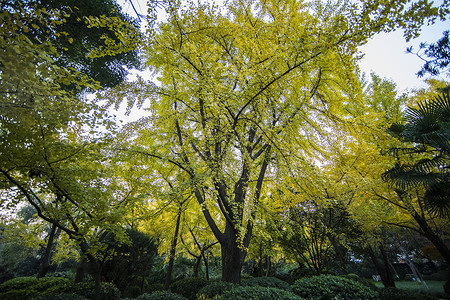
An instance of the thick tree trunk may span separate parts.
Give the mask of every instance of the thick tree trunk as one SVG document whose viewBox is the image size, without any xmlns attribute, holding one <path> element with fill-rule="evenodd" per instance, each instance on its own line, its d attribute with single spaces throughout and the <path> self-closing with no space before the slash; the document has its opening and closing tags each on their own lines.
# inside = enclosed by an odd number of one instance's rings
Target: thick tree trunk
<svg viewBox="0 0 450 300">
<path fill-rule="evenodd" d="M 241 280 L 241 272 L 245 257 L 247 253 L 239 246 L 237 238 L 238 237 L 231 227 L 227 222 L 226 228 L 221 243 L 222 270 L 222 280 L 228 282 L 240 284 Z"/>
<path fill-rule="evenodd" d="M 77 267 L 75 279 L 75 283 L 79 283 L 79 282 L 83 281 L 87 266 L 87 261 L 86 257 L 82 254 L 81 260 Z"/>
<path fill-rule="evenodd" d="M 48 236 L 47 244 L 46 247 L 45 252 L 42 258 L 37 276 L 37 278 L 41 278 L 45 277 L 50 268 L 51 264 L 51 255 L 54 242 L 55 236 L 57 236 L 56 232 L 58 227 L 54 224 L 52 224 L 51 230 Z"/>
<path fill-rule="evenodd" d="M 102 269 L 101 264 L 97 262 L 92 262 L 94 269 L 94 280 L 95 284 L 94 295 L 94 300 L 102 300 L 101 291 L 101 287 Z"/>
<path fill-rule="evenodd" d="M 200 254 L 196 259 L 193 270 L 193 277 L 198 277 L 200 264 L 201 262 L 202 257 Z"/>
<path fill-rule="evenodd" d="M 171 283 L 172 278 L 172 274 L 175 257 L 177 243 L 179 230 L 180 226 L 181 220 L 182 207 L 180 206 L 177 216 L 176 225 L 173 239 L 171 245 L 171 247 L 169 255 L 169 259 L 166 277 L 164 288 L 168 290 Z"/>
<path fill-rule="evenodd" d="M 428 224 L 426 220 L 417 213 L 413 216 L 417 223 L 420 227 L 422 231 L 423 236 L 424 236 L 435 246 L 438 251 L 442 256 L 446 262 L 449 267 L 450 265 L 450 250 L 444 242 L 432 229 Z"/>
</svg>

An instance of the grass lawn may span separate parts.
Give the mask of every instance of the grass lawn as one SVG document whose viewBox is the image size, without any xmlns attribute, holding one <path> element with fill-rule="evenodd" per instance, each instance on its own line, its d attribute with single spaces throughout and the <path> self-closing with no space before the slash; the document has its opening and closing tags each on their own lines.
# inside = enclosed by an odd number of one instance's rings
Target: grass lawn
<svg viewBox="0 0 450 300">
<path fill-rule="evenodd" d="M 444 293 L 443 285 L 445 284 L 445 281 L 433 281 L 429 280 L 431 281 L 426 281 L 428 288 L 422 283 L 424 282 L 408 281 L 397 281 L 395 282 L 396 286 L 396 288 L 405 290 L 420 291 L 436 296 L 437 295 L 443 295 Z M 383 288 L 383 284 L 380 282 L 376 282 L 375 285 L 380 288 Z"/>
</svg>

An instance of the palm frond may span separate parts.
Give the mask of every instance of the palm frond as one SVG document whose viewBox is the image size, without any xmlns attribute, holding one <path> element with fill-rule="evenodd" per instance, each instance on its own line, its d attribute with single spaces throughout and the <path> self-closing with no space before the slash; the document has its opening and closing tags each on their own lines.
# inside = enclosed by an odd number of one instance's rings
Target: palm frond
<svg viewBox="0 0 450 300">
<path fill-rule="evenodd" d="M 431 186 L 427 190 L 423 199 L 424 204 L 426 209 L 433 215 L 443 218 L 450 218 L 450 182 L 447 177 L 447 180 L 442 181 L 435 184 Z"/>
</svg>

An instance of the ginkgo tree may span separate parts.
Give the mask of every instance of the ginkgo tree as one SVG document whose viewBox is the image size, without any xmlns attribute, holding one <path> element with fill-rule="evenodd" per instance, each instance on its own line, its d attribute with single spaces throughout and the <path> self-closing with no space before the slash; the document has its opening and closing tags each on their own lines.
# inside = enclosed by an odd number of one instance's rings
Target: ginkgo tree
<svg viewBox="0 0 450 300">
<path fill-rule="evenodd" d="M 129 172 L 129 166 L 124 162 L 107 147 L 114 132 L 114 123 L 103 108 L 81 96 L 79 92 L 86 89 L 95 90 L 101 86 L 86 74 L 74 68 L 58 65 L 55 60 L 59 53 L 52 39 L 56 36 L 64 40 L 72 38 L 55 30 L 71 16 L 72 10 L 35 8 L 18 6 L 0 11 L 0 124 L 0 182 L 2 191 L 1 206 L 7 209 L 26 202 L 35 209 L 37 216 L 59 230 L 74 242 L 92 263 L 95 270 L 96 296 L 100 297 L 101 259 L 97 254 L 106 247 L 100 241 L 108 234 L 115 234 L 118 241 L 127 241 L 122 226 L 129 206 L 139 199 L 138 187 L 140 178 Z M 112 56 L 134 46 L 136 41 L 129 41 L 125 35 L 122 39 L 105 38 L 104 53 Z M 78 20 L 88 27 L 99 28 L 106 26 L 111 19 L 92 17 Z M 25 33 L 43 28 L 55 34 L 48 38 L 31 37 Z M 123 22 L 110 29 L 124 28 L 137 31 L 134 27 Z M 91 55 L 102 55 L 98 50 L 92 49 Z M 117 32 L 118 37 L 123 33 Z"/>
<path fill-rule="evenodd" d="M 345 107 L 346 103 L 358 100 L 358 90 L 352 90 L 352 83 L 357 83 L 356 68 L 357 48 L 378 32 L 391 30 L 397 27 L 405 28 L 407 37 L 414 36 L 427 17 L 434 19 L 445 14 L 446 7 L 434 8 L 428 3 L 420 2 L 408 7 L 406 1 L 363 1 L 356 3 L 347 2 L 291 1 L 229 1 L 221 7 L 190 2 L 170 6 L 167 10 L 167 21 L 163 22 L 154 30 L 149 30 L 144 42 L 146 63 L 157 74 L 160 84 L 138 80 L 101 95 L 113 105 L 128 100 L 130 105 L 148 103 L 149 116 L 136 125 L 138 133 L 133 139 L 134 145 L 130 150 L 174 166 L 187 175 L 190 190 L 194 195 L 209 226 L 220 244 L 222 253 L 222 280 L 240 283 L 241 270 L 252 235 L 256 211 L 261 202 L 268 201 L 263 184 L 268 177 L 275 180 L 288 177 L 289 167 L 294 158 L 301 167 L 302 157 L 314 157 L 314 151 L 320 148 L 320 140 L 328 135 L 339 121 L 348 116 Z"/>
</svg>

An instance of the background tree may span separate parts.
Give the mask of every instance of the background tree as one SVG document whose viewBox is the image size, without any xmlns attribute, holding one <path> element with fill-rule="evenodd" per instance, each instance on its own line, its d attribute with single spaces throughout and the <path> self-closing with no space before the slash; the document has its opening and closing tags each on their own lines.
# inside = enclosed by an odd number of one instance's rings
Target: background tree
<svg viewBox="0 0 450 300">
<path fill-rule="evenodd" d="M 121 7 L 113 0 L 85 0 L 79 1 L 72 0 L 68 1 L 54 0 L 3 0 L 0 5 L 3 11 L 10 11 L 18 9 L 29 10 L 37 9 L 48 12 L 57 10 L 66 12 L 62 21 L 50 26 L 38 20 L 23 20 L 23 27 L 18 29 L 34 43 L 47 42 L 51 43 L 55 51 L 51 56 L 53 63 L 60 67 L 71 68 L 88 76 L 94 80 L 99 82 L 102 87 L 111 87 L 120 83 L 126 78 L 129 69 L 141 67 L 136 43 L 139 39 L 139 21 L 121 12 Z M 125 35 L 129 41 L 134 40 L 133 44 L 123 44 Z"/>
<path fill-rule="evenodd" d="M 83 73 L 74 68 L 59 66 L 54 60 L 58 55 L 57 47 L 52 43 L 52 36 L 41 40 L 38 34 L 27 36 L 30 31 L 46 29 L 59 39 L 71 41 L 71 37 L 57 31 L 59 26 L 67 22 L 71 11 L 18 6 L 2 10 L 0 14 L 2 25 L 0 32 L 0 137 L 0 175 L 5 197 L 1 199 L 3 205 L 13 206 L 21 202 L 27 202 L 34 207 L 38 216 L 58 228 L 74 240 L 96 268 L 96 292 L 99 297 L 101 269 L 100 260 L 94 253 L 102 248 L 101 241 L 103 235 L 94 233 L 114 231 L 120 238 L 120 227 L 126 206 L 138 198 L 135 193 L 137 180 L 125 180 L 126 164 L 118 164 L 107 157 L 110 153 L 105 147 L 109 140 L 103 129 L 112 129 L 112 122 L 103 109 L 85 98 L 78 97 L 77 92 L 86 89 L 97 89 L 97 83 Z M 120 41 L 101 49 L 109 55 L 119 52 L 115 47 L 134 45 L 122 33 L 115 32 Z M 106 26 L 110 18 L 86 18 L 88 28 Z M 117 22 L 118 29 L 131 28 L 123 22 Z M 91 48 L 91 54 L 100 53 Z"/>
</svg>

